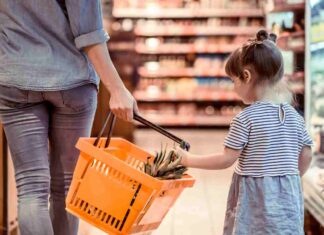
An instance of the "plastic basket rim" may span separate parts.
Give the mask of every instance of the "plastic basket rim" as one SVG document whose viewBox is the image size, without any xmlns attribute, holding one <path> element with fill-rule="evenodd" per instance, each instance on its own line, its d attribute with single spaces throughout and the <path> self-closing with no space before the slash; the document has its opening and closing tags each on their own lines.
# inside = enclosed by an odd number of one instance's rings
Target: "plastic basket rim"
<svg viewBox="0 0 324 235">
<path fill-rule="evenodd" d="M 189 174 L 184 174 L 182 178 L 178 179 L 159 179 L 155 177 L 149 175 L 142 171 L 136 170 L 135 168 L 131 168 L 137 171 L 137 173 L 138 173 L 145 177 L 156 185 L 159 185 L 159 187 L 153 187 L 156 188 L 161 189 L 165 187 L 162 187 L 172 183 L 183 182 L 189 182 L 193 185 L 196 180 Z M 95 137 L 80 137 L 76 145 L 77 148 L 81 151 L 82 151 L 78 145 L 79 142 L 85 143 L 95 148 L 95 146 L 93 146 L 89 140 L 93 140 L 97 138 Z M 120 137 L 113 137 L 110 139 L 115 140 L 119 140 L 127 143 L 136 147 L 137 148 L 141 149 L 143 151 L 147 152 L 147 151 L 125 139 Z M 114 161 L 120 162 L 118 163 L 131 167 L 123 161 L 110 154 L 106 152 L 102 152 L 106 155 L 108 155 L 114 158 Z M 106 139 L 106 137 L 102 137 L 101 139 Z M 186 186 L 183 188 L 189 187 L 193 187 L 191 186 Z"/>
</svg>

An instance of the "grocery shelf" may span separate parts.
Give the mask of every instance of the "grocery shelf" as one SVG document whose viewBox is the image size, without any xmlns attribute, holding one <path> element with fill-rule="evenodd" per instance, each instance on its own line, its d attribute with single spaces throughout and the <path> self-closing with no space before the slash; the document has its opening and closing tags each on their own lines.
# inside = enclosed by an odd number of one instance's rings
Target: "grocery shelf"
<svg viewBox="0 0 324 235">
<path fill-rule="evenodd" d="M 230 123 L 234 116 L 230 115 L 222 116 L 224 115 L 180 115 L 170 114 L 172 115 L 164 114 L 149 114 L 145 115 L 144 113 L 144 116 L 154 123 L 161 126 L 182 126 L 186 127 L 191 126 L 229 126 Z M 142 125 L 137 123 L 137 126 L 142 126 Z"/>
<path fill-rule="evenodd" d="M 172 4 L 173 8 L 163 8 L 153 4 L 146 8 L 140 8 L 148 4 L 144 3 L 138 4 L 114 4 L 112 14 L 116 21 L 114 27 L 118 33 L 122 32 L 124 26 L 129 26 L 134 47 L 127 45 L 113 45 L 108 49 L 120 51 L 133 49 L 138 58 L 136 80 L 138 84 L 133 93 L 140 106 L 144 107 L 143 114 L 156 115 L 147 117 L 152 121 L 163 126 L 179 127 L 228 126 L 233 116 L 231 111 L 224 113 L 220 110 L 229 110 L 233 106 L 240 108 L 242 104 L 238 96 L 234 93 L 233 88 L 224 70 L 224 64 L 227 56 L 241 46 L 241 42 L 256 34 L 260 28 L 264 28 L 265 13 L 263 8 L 256 9 L 256 5 L 247 5 L 242 10 L 242 5 L 235 5 L 229 9 L 201 8 L 197 7 L 187 8 L 181 8 L 182 5 Z M 217 107 L 217 111 L 207 114 L 200 108 L 211 105 Z M 195 114 L 184 114 L 186 107 L 197 107 Z M 170 115 L 170 110 L 181 115 Z M 169 110 L 163 109 L 168 106 L 173 108 Z M 127 37 L 122 35 L 126 42 Z"/>
<path fill-rule="evenodd" d="M 135 99 L 139 102 L 205 102 L 226 101 L 238 101 L 240 100 L 236 93 L 235 93 L 231 91 L 212 91 L 203 93 L 197 92 L 194 93 L 196 94 L 185 95 L 173 94 L 169 94 L 162 92 L 161 92 L 157 94 L 148 94 L 148 92 L 144 91 L 135 91 L 134 94 Z"/>
<path fill-rule="evenodd" d="M 112 51 L 134 51 L 135 45 L 134 43 L 116 42 L 108 42 L 108 49 Z"/>
<path fill-rule="evenodd" d="M 280 47 L 282 50 L 287 51 L 291 51 L 297 53 L 301 53 L 305 52 L 305 46 L 299 46 L 297 47 Z"/>
<path fill-rule="evenodd" d="M 311 52 L 319 50 L 324 49 L 324 42 L 315 42 L 317 43 L 312 43 L 310 44 L 310 48 Z"/>
<path fill-rule="evenodd" d="M 280 40 L 296 37 L 305 37 L 305 32 L 303 31 L 299 31 L 295 32 L 289 33 L 284 33 L 279 36 L 278 40 Z"/>
<path fill-rule="evenodd" d="M 189 54 L 187 53 L 196 54 L 200 54 L 204 53 L 205 54 L 212 53 L 225 54 L 233 52 L 236 49 L 240 47 L 240 45 L 226 44 L 209 44 L 205 43 L 202 45 L 191 43 L 168 43 L 159 45 L 155 47 L 149 47 L 144 44 L 145 43 L 140 43 L 135 46 L 135 51 L 140 54 Z"/>
<path fill-rule="evenodd" d="M 305 204 L 305 208 L 311 212 L 311 213 L 317 220 L 323 227 L 324 225 L 324 195 L 323 186 L 321 186 L 317 183 L 316 179 L 319 178 L 319 173 L 321 169 L 317 167 L 313 167 L 308 170 L 303 178 L 303 183 Z"/>
<path fill-rule="evenodd" d="M 305 86 L 304 88 L 304 83 L 295 83 L 297 84 L 292 83 L 288 83 L 288 85 L 291 91 L 295 94 L 304 94 Z"/>
<path fill-rule="evenodd" d="M 264 17 L 264 12 L 260 9 L 196 9 L 174 8 L 169 9 L 165 8 L 145 8 L 141 9 L 137 8 L 118 8 L 113 10 L 113 16 L 117 18 L 146 18 L 150 19 L 183 18 L 198 18 L 221 17 Z"/>
<path fill-rule="evenodd" d="M 151 27 L 152 26 L 144 27 L 145 26 L 135 28 L 135 35 L 140 36 L 148 36 L 146 37 L 155 36 L 199 36 L 206 35 L 204 36 L 231 35 L 254 35 L 261 27 L 249 26 L 217 26 L 213 27 L 207 26 L 209 27 L 203 26 L 186 26 L 186 27 L 174 25 L 172 26 L 161 26 L 155 25 L 157 26 Z"/>
<path fill-rule="evenodd" d="M 205 69 L 189 68 L 160 68 L 156 70 L 150 70 L 144 67 L 140 67 L 138 70 L 139 75 L 142 77 L 150 78 L 163 77 L 227 77 L 226 73 L 215 72 L 209 69 L 209 70 Z"/>
<path fill-rule="evenodd" d="M 299 3 L 295 4 L 284 4 L 276 5 L 272 11 L 270 12 L 279 12 L 296 11 L 301 11 L 305 9 L 305 3 Z"/>
<path fill-rule="evenodd" d="M 286 76 L 284 77 L 290 80 L 304 80 L 305 73 L 303 72 L 305 71 L 298 71 L 300 72 L 296 72 L 292 74 L 287 74 L 283 75 Z"/>
</svg>

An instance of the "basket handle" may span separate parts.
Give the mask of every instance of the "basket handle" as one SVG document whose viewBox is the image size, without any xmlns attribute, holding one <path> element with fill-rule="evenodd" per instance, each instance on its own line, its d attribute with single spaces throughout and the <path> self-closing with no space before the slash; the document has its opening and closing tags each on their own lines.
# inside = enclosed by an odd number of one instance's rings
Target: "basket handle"
<svg viewBox="0 0 324 235">
<path fill-rule="evenodd" d="M 190 144 L 187 142 L 178 137 L 159 126 L 145 119 L 139 115 L 135 113 L 134 114 L 134 120 L 135 120 L 153 129 L 163 135 L 180 144 L 180 147 L 188 151 L 190 148 Z"/>
<path fill-rule="evenodd" d="M 135 120 L 149 127 L 163 135 L 180 144 L 180 147 L 188 151 L 190 148 L 190 144 L 187 142 L 178 137 L 159 126 L 147 120 L 139 115 L 135 113 L 134 114 L 134 120 Z M 109 128 L 108 131 L 107 140 L 104 147 L 108 147 L 109 145 L 116 119 L 115 115 L 111 112 L 109 112 L 103 126 L 100 131 L 94 143 L 95 146 L 97 146 L 102 135 L 108 123 L 110 122 Z"/>
<path fill-rule="evenodd" d="M 116 118 L 114 114 L 112 112 L 108 112 L 107 118 L 106 118 L 104 123 L 94 143 L 94 146 L 97 146 L 101 137 L 102 137 L 104 131 L 109 121 L 110 123 L 108 131 L 107 139 L 105 145 L 105 147 L 108 147 L 109 145 L 113 130 L 113 129 L 115 125 Z"/>
</svg>

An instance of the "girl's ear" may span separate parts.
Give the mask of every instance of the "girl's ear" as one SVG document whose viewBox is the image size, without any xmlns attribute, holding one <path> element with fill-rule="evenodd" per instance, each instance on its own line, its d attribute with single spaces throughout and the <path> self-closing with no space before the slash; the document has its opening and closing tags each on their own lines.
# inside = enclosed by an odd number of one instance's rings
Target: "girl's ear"
<svg viewBox="0 0 324 235">
<path fill-rule="evenodd" d="M 243 78 L 245 83 L 249 83 L 251 80 L 252 76 L 250 70 L 246 69 L 244 69 L 243 74 Z"/>
</svg>

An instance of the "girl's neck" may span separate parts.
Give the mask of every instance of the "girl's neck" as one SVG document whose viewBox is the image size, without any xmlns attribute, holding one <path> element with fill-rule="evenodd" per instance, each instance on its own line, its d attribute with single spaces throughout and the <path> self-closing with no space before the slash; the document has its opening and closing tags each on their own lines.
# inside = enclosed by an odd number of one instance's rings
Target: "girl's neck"
<svg viewBox="0 0 324 235">
<path fill-rule="evenodd" d="M 284 81 L 280 81 L 275 84 L 276 85 L 271 85 L 265 84 L 256 88 L 256 96 L 255 102 L 259 101 L 263 101 L 273 103 L 273 104 L 290 103 L 292 102 L 292 95 L 288 88 L 286 83 Z"/>
</svg>

